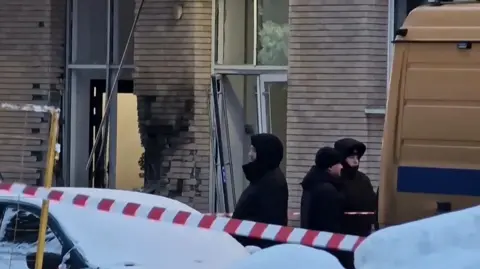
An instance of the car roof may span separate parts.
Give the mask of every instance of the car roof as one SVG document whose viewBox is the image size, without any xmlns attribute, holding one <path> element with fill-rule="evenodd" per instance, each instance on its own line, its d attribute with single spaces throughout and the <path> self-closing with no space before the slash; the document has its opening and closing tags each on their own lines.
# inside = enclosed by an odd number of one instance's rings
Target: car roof
<svg viewBox="0 0 480 269">
<path fill-rule="evenodd" d="M 197 210 L 185 204 L 171 198 L 150 194 L 132 191 L 113 189 L 82 188 L 73 187 L 55 187 L 51 189 L 67 192 L 74 195 L 81 194 L 97 198 L 111 199 L 126 202 L 135 202 L 144 205 L 162 207 L 174 210 L 180 210 L 195 213 L 199 213 Z M 0 196 L 0 200 L 8 201 L 12 202 L 17 201 L 30 204 L 32 205 L 41 206 L 41 199 L 16 194 L 6 193 L 2 193 Z"/>
</svg>

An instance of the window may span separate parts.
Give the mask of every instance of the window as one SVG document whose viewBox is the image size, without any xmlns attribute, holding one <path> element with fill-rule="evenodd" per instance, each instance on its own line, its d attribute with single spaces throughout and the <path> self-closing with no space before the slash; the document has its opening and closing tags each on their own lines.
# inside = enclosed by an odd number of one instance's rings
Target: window
<svg viewBox="0 0 480 269">
<path fill-rule="evenodd" d="M 279 66 L 288 64 L 288 46 L 289 26 L 288 22 L 289 8 L 288 0 L 258 0 L 258 10 L 257 14 L 258 18 L 258 26 L 257 60 L 257 64 L 262 65 L 274 65 Z"/>
<path fill-rule="evenodd" d="M 403 24 L 405 19 L 410 12 L 414 9 L 429 2 L 428 0 L 393 0 L 394 4 L 394 18 L 390 18 L 390 20 L 394 20 L 393 26 L 394 30 L 396 30 L 400 28 Z M 461 2 L 466 0 L 439 0 L 442 2 Z"/>
<path fill-rule="evenodd" d="M 288 64 L 288 43 L 289 27 L 288 22 L 289 8 L 289 4 L 288 0 L 216 0 L 215 28 L 216 35 L 215 42 L 215 63 L 227 65 L 237 65 L 252 64 L 276 66 L 284 66 Z"/>
<path fill-rule="evenodd" d="M 401 28 L 407 16 L 412 10 L 421 5 L 426 4 L 429 0 L 389 0 L 388 15 L 388 40 L 387 63 L 387 85 L 389 85 L 390 81 L 391 67 L 393 59 L 393 44 L 391 43 L 395 38 L 395 31 Z"/>
<path fill-rule="evenodd" d="M 0 226 L 0 246 L 5 247 L 11 247 L 11 255 L 16 253 L 25 255 L 28 253 L 36 252 L 37 246 L 37 242 L 40 220 L 37 215 L 29 211 L 18 208 L 12 206 L 5 209 Z M 45 251 L 62 255 L 62 245 L 52 230 L 48 226 L 46 236 L 46 242 Z"/>
</svg>

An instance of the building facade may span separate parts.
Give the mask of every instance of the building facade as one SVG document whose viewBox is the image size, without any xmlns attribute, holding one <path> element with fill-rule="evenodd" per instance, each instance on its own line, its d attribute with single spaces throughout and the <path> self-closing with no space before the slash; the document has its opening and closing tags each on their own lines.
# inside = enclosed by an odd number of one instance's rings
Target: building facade
<svg viewBox="0 0 480 269">
<path fill-rule="evenodd" d="M 282 165 L 290 186 L 290 208 L 298 211 L 301 192 L 300 181 L 312 164 L 316 149 L 343 137 L 353 137 L 367 143 L 368 149 L 362 161 L 362 168 L 376 184 L 379 178 L 379 165 L 391 48 L 389 41 L 408 12 L 423 1 L 365 0 L 54 0 L 4 0 L 0 12 L 0 102 L 50 104 L 63 107 L 61 174 L 65 184 L 73 186 L 99 186 L 106 168 L 108 172 L 108 186 L 114 187 L 126 174 L 137 182 L 141 182 L 136 161 L 144 147 L 147 176 L 146 188 L 160 194 L 170 196 L 187 203 L 202 211 L 213 211 L 217 175 L 211 92 L 212 74 L 223 90 L 219 109 L 222 119 L 229 183 L 235 187 L 230 196 L 238 196 L 245 184 L 241 170 L 249 144 L 249 135 L 253 132 L 274 132 L 285 143 L 285 159 Z M 22 180 L 31 183 L 41 183 L 41 169 L 45 164 L 46 135 L 48 131 L 48 116 L 0 110 L 0 169 L 6 180 Z M 86 168 L 106 105 L 110 107 L 109 130 L 98 143 L 102 149 L 95 151 L 93 164 Z M 130 126 L 119 129 L 126 120 L 120 112 L 138 120 L 138 130 Z M 9 170 L 9 164 L 20 162 L 31 170 Z M 15 134 L 35 134 L 35 139 L 27 140 L 8 137 Z M 111 89 L 120 92 L 107 101 Z M 135 98 L 122 98 L 121 94 L 134 94 Z M 107 165 L 100 160 L 105 154 L 109 161 Z M 125 163 L 118 156 L 132 157 Z M 123 140 L 136 135 L 138 140 Z M 135 168 L 121 170 L 128 164 Z"/>
</svg>

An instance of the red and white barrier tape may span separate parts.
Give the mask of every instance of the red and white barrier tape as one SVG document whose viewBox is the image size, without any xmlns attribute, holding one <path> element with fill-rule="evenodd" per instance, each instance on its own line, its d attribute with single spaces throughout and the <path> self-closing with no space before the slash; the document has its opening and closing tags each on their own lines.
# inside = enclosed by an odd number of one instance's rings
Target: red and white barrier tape
<svg viewBox="0 0 480 269">
<path fill-rule="evenodd" d="M 246 221 L 208 215 L 199 214 L 176 210 L 171 210 L 164 208 L 141 204 L 110 199 L 104 199 L 81 194 L 71 194 L 67 192 L 14 183 L 12 184 L 0 183 L 0 193 L 6 192 L 11 194 L 50 200 L 54 202 L 65 203 L 80 207 L 106 212 L 120 214 L 131 217 L 135 217 L 158 221 L 167 222 L 192 227 L 221 231 L 234 235 L 259 239 L 272 240 L 277 242 L 299 244 L 321 248 L 349 251 L 354 251 L 361 243 L 364 239 L 363 237 L 310 230 L 299 228 Z"/>
<path fill-rule="evenodd" d="M 375 215 L 375 212 L 346 212 L 343 214 L 348 215 Z M 206 215 L 212 215 L 222 217 L 232 217 L 233 213 L 209 213 Z M 300 212 L 289 212 L 288 215 L 289 219 L 292 219 L 300 217 Z"/>
</svg>

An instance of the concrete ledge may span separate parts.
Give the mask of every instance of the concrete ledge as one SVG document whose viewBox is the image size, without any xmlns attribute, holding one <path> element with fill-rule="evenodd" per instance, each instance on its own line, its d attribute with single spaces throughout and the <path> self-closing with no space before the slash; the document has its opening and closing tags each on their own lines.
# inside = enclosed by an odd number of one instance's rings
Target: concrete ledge
<svg viewBox="0 0 480 269">
<path fill-rule="evenodd" d="M 385 115 L 386 111 L 386 109 L 384 108 L 366 108 L 364 112 L 366 113 L 364 114 L 371 115 Z"/>
</svg>

